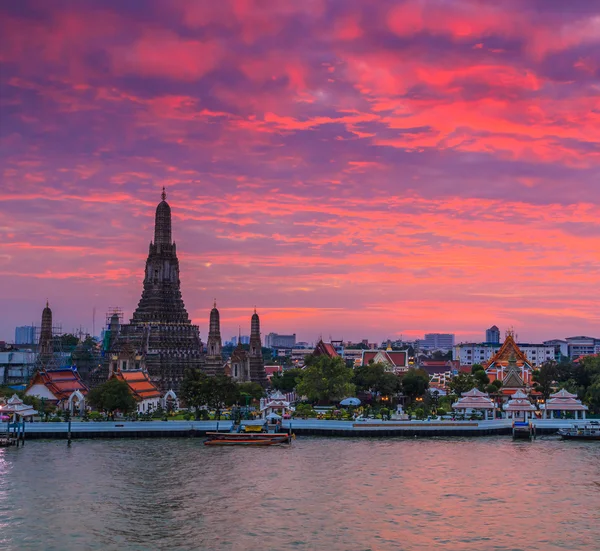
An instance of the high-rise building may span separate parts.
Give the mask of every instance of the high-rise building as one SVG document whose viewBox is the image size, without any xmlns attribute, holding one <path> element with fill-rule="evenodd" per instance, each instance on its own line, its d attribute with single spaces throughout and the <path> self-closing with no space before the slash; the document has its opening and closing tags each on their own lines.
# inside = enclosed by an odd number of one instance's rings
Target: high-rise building
<svg viewBox="0 0 600 551">
<path fill-rule="evenodd" d="M 493 325 L 493 326 L 486 330 L 486 333 L 485 342 L 490 343 L 499 344 L 500 342 L 500 332 L 499 328 L 495 325 Z"/>
<path fill-rule="evenodd" d="M 105 380 L 109 373 L 116 370 L 145 369 L 153 382 L 163 391 L 178 390 L 186 369 L 204 369 L 205 361 L 198 326 L 192 325 L 184 305 L 180 288 L 180 272 L 175 243 L 172 238 L 171 209 L 167 201 L 164 187 L 161 200 L 156 209 L 155 218 L 154 241 L 150 243 L 144 276 L 142 296 L 129 324 L 115 325 L 118 335 L 111 334 L 111 342 L 103 372 L 98 382 Z"/>
<path fill-rule="evenodd" d="M 293 348 L 296 344 L 296 334 L 288 335 L 284 335 L 271 332 L 265 336 L 265 347 L 270 348 Z"/>
<path fill-rule="evenodd" d="M 450 350 L 453 348 L 455 340 L 455 335 L 453 334 L 429 333 L 431 334 L 425 334 L 425 338 L 419 342 L 420 348 L 427 350 Z"/>
<path fill-rule="evenodd" d="M 35 344 L 35 326 L 20 326 L 15 328 L 15 344 L 20 345 L 31 345 Z"/>
</svg>

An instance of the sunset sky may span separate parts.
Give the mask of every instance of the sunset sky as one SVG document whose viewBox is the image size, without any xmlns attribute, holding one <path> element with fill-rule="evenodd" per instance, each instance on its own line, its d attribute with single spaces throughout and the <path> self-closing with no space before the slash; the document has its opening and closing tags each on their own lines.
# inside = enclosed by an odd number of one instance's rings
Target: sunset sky
<svg viewBox="0 0 600 551">
<path fill-rule="evenodd" d="M 128 319 L 138 302 L 155 210 L 164 184 L 172 211 L 185 305 L 205 340 L 213 297 L 221 310 L 223 337 L 248 332 L 253 306 L 261 313 L 262 332 L 297 333 L 299 340 L 414 338 L 429 332 L 455 332 L 458 340 L 483 339 L 487 326 L 513 327 L 523 342 L 600 333 L 600 2 L 592 0 L 413 0 L 401 1 L 247 0 L 133 1 L 19 0 L 0 3 L 0 173 L 0 339 L 13 340 L 15 325 L 38 324 L 47 298 L 63 330 L 91 329 L 94 306 L 98 334 L 108 307 L 121 306 Z"/>
</svg>

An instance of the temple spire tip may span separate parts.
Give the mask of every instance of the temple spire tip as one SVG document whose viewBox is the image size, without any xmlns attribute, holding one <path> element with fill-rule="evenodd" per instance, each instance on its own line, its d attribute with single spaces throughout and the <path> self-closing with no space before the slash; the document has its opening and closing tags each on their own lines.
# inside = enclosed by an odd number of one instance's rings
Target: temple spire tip
<svg viewBox="0 0 600 551">
<path fill-rule="evenodd" d="M 166 201 L 166 191 L 165 186 L 163 186 L 161 195 L 162 201 Z"/>
</svg>

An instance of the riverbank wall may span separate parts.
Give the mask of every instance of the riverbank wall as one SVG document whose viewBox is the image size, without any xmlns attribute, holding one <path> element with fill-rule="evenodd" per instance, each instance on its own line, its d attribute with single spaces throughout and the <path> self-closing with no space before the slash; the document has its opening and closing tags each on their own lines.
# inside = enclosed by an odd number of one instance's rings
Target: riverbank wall
<svg viewBox="0 0 600 551">
<path fill-rule="evenodd" d="M 282 431 L 292 431 L 298 436 L 352 437 L 470 437 L 512 434 L 512 422 L 508 420 L 480 421 L 380 421 L 359 422 L 307 419 L 301 420 L 283 421 Z M 70 439 L 98 438 L 203 437 L 208 432 L 228 432 L 233 424 L 229 421 L 168 421 L 138 422 L 71 422 Z M 69 438 L 68 423 L 25 423 L 25 440 L 34 439 L 65 439 Z M 537 435 L 556 434 L 559 428 L 569 428 L 575 425 L 583 425 L 586 421 L 560 420 L 534 420 Z"/>
</svg>

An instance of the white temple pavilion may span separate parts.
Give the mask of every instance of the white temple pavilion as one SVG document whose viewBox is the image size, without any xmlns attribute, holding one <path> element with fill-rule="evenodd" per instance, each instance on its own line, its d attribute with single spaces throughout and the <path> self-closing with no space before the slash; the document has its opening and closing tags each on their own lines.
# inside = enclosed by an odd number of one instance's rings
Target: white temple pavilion
<svg viewBox="0 0 600 551">
<path fill-rule="evenodd" d="M 586 419 L 586 412 L 589 408 L 580 401 L 577 397 L 577 395 L 569 392 L 565 388 L 551 395 L 544 407 L 543 412 L 543 419 L 547 418 L 547 412 L 550 411 L 550 418 L 554 418 L 554 412 L 574 412 L 574 419 L 578 419 L 579 412 L 582 412 L 582 419 Z"/>
<path fill-rule="evenodd" d="M 32 406 L 23 403 L 23 402 L 16 394 L 12 394 L 14 395 L 8 400 L 6 404 L 0 404 L 0 415 L 5 415 L 9 416 L 13 415 L 21 417 L 29 417 L 37 414 L 38 412 L 32 408 Z"/>
<path fill-rule="evenodd" d="M 281 392 L 278 391 L 271 395 L 268 402 L 266 402 L 261 399 L 261 409 L 262 417 L 265 419 L 269 417 L 274 418 L 273 415 L 282 416 L 290 409 L 290 402 L 287 401 Z"/>
<path fill-rule="evenodd" d="M 484 419 L 488 420 L 488 412 L 496 407 L 493 401 L 490 399 L 488 394 L 481 391 L 474 387 L 472 390 L 461 394 L 462 397 L 456 402 L 452 404 L 452 408 L 457 411 L 462 411 L 463 415 L 468 411 L 484 411 Z"/>
<path fill-rule="evenodd" d="M 528 396 L 521 390 L 517 390 L 511 397 L 511 399 L 502 407 L 507 413 L 509 419 L 517 419 L 522 418 L 523 420 L 532 419 L 536 410 L 535 406 L 530 402 Z"/>
</svg>

